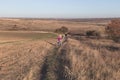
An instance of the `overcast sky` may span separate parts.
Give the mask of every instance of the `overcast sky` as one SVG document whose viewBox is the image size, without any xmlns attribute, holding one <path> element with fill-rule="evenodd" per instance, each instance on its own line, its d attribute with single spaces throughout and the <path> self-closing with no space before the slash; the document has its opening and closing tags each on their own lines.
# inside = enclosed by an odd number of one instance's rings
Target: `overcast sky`
<svg viewBox="0 0 120 80">
<path fill-rule="evenodd" d="M 0 17 L 25 17 L 42 18 L 95 18 L 104 17 L 102 18 L 111 17 L 120 17 L 120 0 L 1 0 L 0 3 Z"/>
</svg>

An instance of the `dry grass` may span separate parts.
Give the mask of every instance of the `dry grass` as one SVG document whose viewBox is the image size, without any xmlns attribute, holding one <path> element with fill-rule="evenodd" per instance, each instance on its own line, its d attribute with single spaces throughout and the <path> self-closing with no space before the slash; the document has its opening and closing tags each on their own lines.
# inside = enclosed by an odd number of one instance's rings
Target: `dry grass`
<svg viewBox="0 0 120 80">
<path fill-rule="evenodd" d="M 56 48 L 52 49 L 50 44 L 43 41 L 38 40 L 25 42 L 16 43 L 6 44 L 0 46 L 1 53 L 0 58 L 0 78 L 3 80 L 47 80 L 73 80 L 119 80 L 120 78 L 120 58 L 119 60 L 120 54 L 119 55 L 120 48 L 120 44 L 118 44 L 108 40 L 95 40 L 89 39 L 86 41 L 80 41 L 71 39 L 60 48 Z M 113 43 L 115 48 L 111 47 L 114 49 L 117 47 L 117 50 L 111 50 L 109 49 L 108 48 L 113 45 Z"/>
<path fill-rule="evenodd" d="M 45 32 L 33 31 L 0 31 L 0 40 L 1 38 L 0 45 L 0 80 L 39 80 L 40 75 L 40 71 L 42 66 L 44 62 L 44 60 L 47 55 L 47 54 L 51 49 L 52 45 L 45 41 L 43 40 L 55 41 L 50 39 L 56 37 L 56 34 L 52 33 Z"/>
<path fill-rule="evenodd" d="M 33 30 L 38 31 L 55 31 L 57 29 L 62 27 L 63 26 L 67 27 L 70 31 L 77 32 L 75 31 L 79 32 L 82 31 L 86 30 L 85 31 L 89 30 L 93 30 L 104 29 L 104 25 L 103 26 L 99 25 L 98 25 L 98 23 L 94 22 L 90 23 L 92 22 L 82 22 L 78 21 L 80 22 L 74 21 L 66 21 L 62 20 L 64 21 L 60 20 L 38 20 L 30 19 L 26 20 L 22 19 L 0 19 L 0 30 L 28 30 L 35 31 Z M 103 24 L 103 23 L 100 23 L 99 24 Z M 107 22 L 105 23 L 106 25 L 107 23 Z M 100 27 L 102 28 L 99 28 Z"/>
<path fill-rule="evenodd" d="M 70 39 L 68 43 L 66 43 L 60 48 L 58 50 L 55 48 L 52 53 L 54 54 L 47 57 L 47 62 L 44 63 L 46 64 L 44 78 L 41 79 L 44 80 L 79 80 L 119 80 L 120 78 L 120 58 L 119 60 L 120 55 L 119 52 L 120 50 L 110 51 L 112 50 L 107 49 L 107 47 L 102 47 L 105 46 L 110 46 L 114 44 L 116 47 L 120 48 L 120 45 L 110 41 L 109 40 L 106 42 L 102 40 L 100 41 L 94 41 L 93 39 L 93 43 L 91 39 L 86 41 L 87 42 L 82 41 L 80 42 L 76 40 Z M 95 47 L 96 45 L 96 49 Z"/>
<path fill-rule="evenodd" d="M 1 41 L 0 43 L 4 43 L 5 44 L 0 44 L 0 80 L 47 80 L 98 80 L 119 80 L 120 78 L 120 44 L 114 42 L 110 40 L 104 39 L 98 39 L 100 40 L 84 38 L 79 41 L 80 40 L 69 39 L 68 43 L 64 43 L 62 47 L 58 48 L 52 46 L 55 41 L 55 40 L 49 38 L 56 38 L 54 37 L 56 36 L 49 37 L 47 34 L 48 38 L 45 38 L 45 41 L 39 40 L 42 38 L 36 39 L 36 37 L 46 37 L 45 35 L 41 35 L 35 32 L 36 33 L 30 32 L 19 32 L 21 31 L 16 32 L 12 32 L 12 33 L 8 31 L 7 34 L 2 32 L 0 32 L 0 36 Z M 75 22 L 51 20 L 34 20 L 14 19 L 2 19 L 4 20 L 0 20 L 0 30 L 44 30 L 53 31 L 57 28 L 64 26 L 68 27 L 70 30 L 75 31 L 81 32 L 81 29 L 83 32 L 91 29 L 93 30 L 97 30 L 103 32 L 104 32 L 104 28 L 102 25 L 101 27 L 94 23 Z M 20 42 L 10 43 L 5 43 L 13 40 L 18 41 Z M 8 40 L 8 34 L 12 38 Z M 26 35 L 20 35 L 22 34 L 20 33 L 24 34 Z M 30 40 L 33 39 L 34 37 L 34 40 Z M 12 24 L 14 23 L 15 25 Z M 36 36 L 39 35 L 41 36 Z"/>
<path fill-rule="evenodd" d="M 16 44 L 8 44 L 0 45 L 0 79 L 3 80 L 24 80 L 22 79 L 27 80 L 34 80 L 34 79 L 31 78 L 34 78 L 39 77 L 40 73 L 39 75 L 33 75 L 34 73 L 38 74 L 39 71 L 37 70 L 40 70 L 40 67 L 42 64 L 46 55 L 47 55 L 47 51 L 50 50 L 51 45 L 43 41 L 39 41 L 39 40 L 37 41 L 31 41 L 23 42 Z M 28 78 L 30 79 L 25 79 Z M 36 80 L 38 79 L 35 79 L 35 80 Z"/>
<path fill-rule="evenodd" d="M 25 41 L 34 40 L 39 39 L 43 39 L 41 40 L 46 39 L 56 38 L 56 34 L 48 32 L 36 31 L 0 31 L 0 44 L 11 43 Z"/>
<path fill-rule="evenodd" d="M 69 50 L 67 54 L 67 58 L 70 60 L 71 64 L 71 66 L 67 66 L 72 74 L 76 77 L 76 80 L 119 80 L 120 78 L 120 61 L 119 57 L 120 57 L 119 51 L 115 50 L 117 51 L 112 52 L 109 50 L 105 48 L 100 48 L 99 46 L 99 49 L 97 43 L 95 43 L 97 48 L 95 48 L 91 46 L 88 44 L 79 43 L 78 41 L 71 41 L 69 44 Z M 92 42 L 87 41 L 90 43 Z M 119 47 L 120 49 L 120 44 Z M 73 80 L 72 78 L 71 80 Z"/>
</svg>

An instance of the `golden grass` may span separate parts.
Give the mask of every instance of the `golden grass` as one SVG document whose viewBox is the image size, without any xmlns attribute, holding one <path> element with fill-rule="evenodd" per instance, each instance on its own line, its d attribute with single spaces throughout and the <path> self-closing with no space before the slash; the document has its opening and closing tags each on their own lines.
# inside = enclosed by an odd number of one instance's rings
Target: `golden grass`
<svg viewBox="0 0 120 80">
<path fill-rule="evenodd" d="M 41 66 L 43 62 L 46 55 L 47 55 L 47 51 L 52 47 L 51 45 L 43 41 L 37 40 L 36 41 L 32 41 L 22 42 L 18 44 L 8 44 L 0 45 L 0 79 L 3 80 L 22 80 L 27 77 L 27 75 L 31 74 L 30 76 L 35 73 L 37 73 L 37 71 L 38 70 L 40 69 L 40 67 L 39 68 L 39 69 L 37 68 L 37 70 L 36 69 L 36 67 L 39 67 L 37 66 Z M 36 76 L 31 77 L 34 78 L 40 75 L 36 75 Z M 35 70 L 36 72 L 33 71 Z M 30 78 L 29 80 L 31 80 Z"/>
<path fill-rule="evenodd" d="M 51 43 L 55 44 L 57 42 L 54 40 L 50 38 L 54 38 L 57 36 L 49 36 L 46 32 L 47 35 L 40 35 L 41 33 L 39 35 L 39 31 L 38 32 L 34 32 L 34 30 L 40 30 L 54 31 L 57 28 L 64 26 L 68 27 L 71 31 L 79 32 L 84 31 L 82 32 L 89 30 L 95 30 L 100 31 L 104 33 L 104 26 L 99 27 L 96 23 L 92 23 L 86 22 L 88 23 L 76 22 L 63 21 L 51 20 L 37 20 L 9 19 L 3 19 L 5 20 L 0 20 L 0 30 L 32 30 L 30 31 L 25 31 L 27 32 L 21 31 L 12 31 L 12 34 L 6 31 L 3 33 L 0 32 L 0 43 L 15 41 L 19 41 L 21 42 L 12 43 L 8 44 L 8 43 L 4 44 L 0 44 L 0 79 L 3 80 L 40 80 L 42 76 L 45 76 L 45 78 L 55 80 L 55 79 L 62 80 L 119 80 L 120 78 L 120 44 L 114 42 L 110 40 L 104 39 L 102 39 L 98 40 L 85 38 L 84 40 L 81 39 L 80 41 L 71 39 L 61 47 L 59 48 L 54 48 L 53 50 L 53 45 L 51 45 Z M 46 74 L 42 74 L 43 69 L 44 71 L 44 64 L 47 64 L 47 67 L 45 69 L 46 70 Z M 41 37 L 45 37 L 47 36 L 48 38 L 41 39 Z M 34 35 L 36 34 L 41 36 L 35 36 Z M 30 34 L 26 38 L 26 33 L 27 35 Z M 21 35 L 21 34 L 25 34 L 25 35 Z M 30 39 L 34 39 L 36 40 L 32 40 Z M 36 39 L 37 38 L 39 37 L 39 39 Z M 46 41 L 41 41 L 44 40 Z M 47 55 L 50 54 L 49 56 Z"/>
<path fill-rule="evenodd" d="M 73 41 L 69 43 L 69 52 L 67 53 L 67 57 L 70 61 L 71 62 L 71 66 L 68 66 L 70 71 L 71 71 L 71 72 L 76 78 L 76 80 L 119 80 L 120 78 L 120 61 L 119 57 L 120 57 L 119 51 L 112 52 L 108 50 L 105 48 L 100 48 L 100 47 L 95 49 L 91 48 L 93 47 L 82 43 L 80 43 L 76 41 Z M 119 47 L 120 49 L 120 46 Z"/>
<path fill-rule="evenodd" d="M 120 48 L 120 45 L 116 43 L 112 42 L 108 40 L 95 40 L 89 39 L 86 41 L 81 41 L 70 39 L 69 40 L 66 44 L 65 42 L 61 48 L 54 48 L 53 50 L 53 46 L 48 43 L 45 42 L 40 40 L 31 41 L 18 43 L 19 44 L 5 44 L 0 46 L 1 53 L 0 54 L 0 78 L 4 80 L 37 80 L 44 79 L 42 80 L 48 79 L 57 80 L 55 79 L 62 80 L 119 80 L 120 78 L 120 61 L 119 57 L 120 57 L 119 51 L 120 51 L 119 49 L 114 51 L 114 50 L 107 49 L 108 47 L 113 45 L 114 43 L 114 47 L 116 47 Z M 49 41 L 53 42 L 55 41 L 51 40 Z M 44 69 L 45 71 L 45 72 L 43 71 Z M 117 48 L 112 48 L 115 49 Z"/>
<path fill-rule="evenodd" d="M 70 21 L 66 21 L 62 20 L 64 21 L 54 20 L 36 20 L 32 19 L 34 20 L 27 19 L 29 20 L 19 19 L 0 19 L 0 30 L 25 30 L 29 31 L 27 30 L 32 31 L 56 31 L 54 30 L 63 26 L 67 27 L 70 31 L 74 31 L 74 32 L 78 31 L 76 32 L 87 30 L 98 30 L 100 26 L 103 31 L 104 27 L 105 26 L 102 26 L 98 25 L 98 23 L 95 22 L 91 23 L 92 22 L 80 22 Z M 99 23 L 100 24 L 104 24 L 103 23 Z M 107 23 L 107 22 L 105 23 L 106 25 Z"/>
<path fill-rule="evenodd" d="M 27 41 L 37 39 L 47 39 L 56 38 L 56 34 L 54 33 L 49 32 L 37 31 L 0 31 L 0 44 L 9 43 L 19 42 L 22 41 Z"/>
</svg>

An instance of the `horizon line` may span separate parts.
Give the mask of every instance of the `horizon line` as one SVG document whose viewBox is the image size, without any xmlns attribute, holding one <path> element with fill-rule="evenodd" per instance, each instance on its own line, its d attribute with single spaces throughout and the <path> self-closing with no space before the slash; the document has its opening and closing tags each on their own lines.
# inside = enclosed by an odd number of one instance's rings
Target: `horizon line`
<svg viewBox="0 0 120 80">
<path fill-rule="evenodd" d="M 50 17 L 47 18 L 43 17 L 45 18 L 39 17 L 0 17 L 1 20 L 2 18 L 6 19 L 4 18 L 9 19 L 113 19 L 120 18 L 120 17 L 88 17 L 88 18 L 86 17 L 82 18 L 84 17 L 72 18 L 61 18 L 63 17 L 59 18 L 60 17 L 56 18 L 53 17 L 49 18 Z"/>
</svg>

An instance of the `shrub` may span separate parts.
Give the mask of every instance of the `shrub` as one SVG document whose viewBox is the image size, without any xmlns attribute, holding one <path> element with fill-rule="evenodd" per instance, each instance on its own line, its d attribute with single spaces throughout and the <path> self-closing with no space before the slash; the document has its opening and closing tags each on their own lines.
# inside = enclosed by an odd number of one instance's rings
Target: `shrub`
<svg viewBox="0 0 120 80">
<path fill-rule="evenodd" d="M 87 31 L 86 34 L 89 38 L 91 36 L 100 37 L 100 33 L 94 30 L 89 30 L 91 31 Z"/>
<path fill-rule="evenodd" d="M 68 32 L 68 28 L 64 26 L 62 26 L 62 27 L 55 30 L 55 32 L 60 33 L 67 33 Z"/>
<path fill-rule="evenodd" d="M 106 26 L 106 31 L 108 35 L 108 37 L 115 41 L 116 42 L 120 42 L 120 20 L 118 19 L 114 20 L 113 20 L 109 23 L 111 24 L 108 24 L 107 28 Z"/>
</svg>

